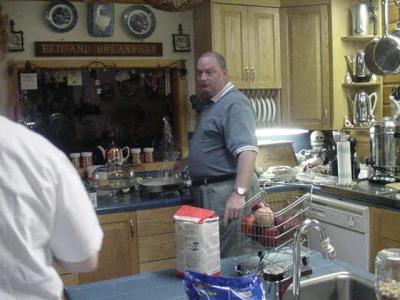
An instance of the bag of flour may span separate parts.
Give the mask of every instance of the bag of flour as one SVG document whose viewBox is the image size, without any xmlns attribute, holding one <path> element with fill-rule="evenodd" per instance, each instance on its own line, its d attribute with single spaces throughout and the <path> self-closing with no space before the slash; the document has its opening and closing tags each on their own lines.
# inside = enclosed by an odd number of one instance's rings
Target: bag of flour
<svg viewBox="0 0 400 300">
<path fill-rule="evenodd" d="M 193 271 L 199 273 L 210 275 L 219 275 L 221 270 L 220 261 L 219 226 L 219 217 L 215 215 L 215 211 L 186 205 L 182 205 L 174 215 L 175 225 L 176 253 L 176 271 L 177 275 L 183 276 L 185 271 Z"/>
</svg>

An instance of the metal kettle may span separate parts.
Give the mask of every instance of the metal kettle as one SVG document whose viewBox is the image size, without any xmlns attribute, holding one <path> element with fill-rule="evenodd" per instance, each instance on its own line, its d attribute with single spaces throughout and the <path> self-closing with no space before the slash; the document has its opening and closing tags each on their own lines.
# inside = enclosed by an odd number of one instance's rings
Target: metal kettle
<svg viewBox="0 0 400 300">
<path fill-rule="evenodd" d="M 372 75 L 368 68 L 367 69 L 365 58 L 365 52 L 361 50 L 357 52 L 357 54 L 355 58 L 351 58 L 350 56 L 346 55 L 345 56 L 348 72 L 351 75 L 352 81 L 357 82 L 366 82 L 370 81 Z"/>
<path fill-rule="evenodd" d="M 370 121 L 374 119 L 374 112 L 376 107 L 377 101 L 377 93 L 375 92 L 369 95 L 366 91 L 362 90 L 355 94 L 353 100 L 348 94 L 347 97 L 348 101 L 351 111 L 353 117 L 353 121 L 354 125 L 365 126 L 369 126 Z"/>
</svg>

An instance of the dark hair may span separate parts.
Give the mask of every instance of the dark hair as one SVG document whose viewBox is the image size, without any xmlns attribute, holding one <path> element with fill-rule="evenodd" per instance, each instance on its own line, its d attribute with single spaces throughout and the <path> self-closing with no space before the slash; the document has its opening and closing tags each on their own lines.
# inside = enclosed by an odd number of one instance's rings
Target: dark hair
<svg viewBox="0 0 400 300">
<path fill-rule="evenodd" d="M 203 57 L 208 56 L 212 56 L 216 59 L 219 66 L 222 70 L 226 70 L 227 68 L 227 66 L 226 61 L 223 55 L 218 52 L 214 51 L 209 51 L 211 52 L 206 52 L 201 55 L 200 58 Z"/>
<path fill-rule="evenodd" d="M 9 25 L 8 16 L 4 9 L 3 9 L 1 5 L 0 6 L 0 51 L 5 52 L 7 51 L 9 39 Z"/>
</svg>

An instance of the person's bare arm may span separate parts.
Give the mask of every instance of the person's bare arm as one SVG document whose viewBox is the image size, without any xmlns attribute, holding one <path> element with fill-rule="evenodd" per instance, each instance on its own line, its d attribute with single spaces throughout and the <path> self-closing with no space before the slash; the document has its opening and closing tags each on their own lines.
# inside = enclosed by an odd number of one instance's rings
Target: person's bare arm
<svg viewBox="0 0 400 300">
<path fill-rule="evenodd" d="M 98 264 L 98 259 L 99 255 L 97 252 L 96 254 L 89 258 L 83 261 L 75 263 L 69 262 L 68 262 L 55 258 L 54 259 L 57 263 L 58 264 L 67 271 L 73 273 L 80 273 L 91 272 L 95 270 L 97 268 Z"/>
<path fill-rule="evenodd" d="M 255 164 L 257 152 L 249 150 L 248 151 L 244 151 L 239 154 L 238 159 L 237 173 L 235 181 L 235 187 L 244 187 L 248 190 L 250 179 L 254 171 Z M 228 222 L 230 220 L 238 218 L 239 214 L 239 208 L 244 204 L 245 200 L 245 196 L 241 196 L 234 192 L 232 192 L 227 200 L 225 208 L 224 219 L 225 226 Z"/>
</svg>

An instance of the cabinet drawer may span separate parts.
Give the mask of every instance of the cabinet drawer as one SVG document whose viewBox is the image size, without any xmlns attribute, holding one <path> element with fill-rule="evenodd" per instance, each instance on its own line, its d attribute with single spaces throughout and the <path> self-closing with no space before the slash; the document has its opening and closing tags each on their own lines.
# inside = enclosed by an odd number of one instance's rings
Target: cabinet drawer
<svg viewBox="0 0 400 300">
<path fill-rule="evenodd" d="M 169 269 L 175 269 L 176 265 L 176 259 L 174 258 L 170 259 L 168 259 L 150 262 L 145 263 L 141 263 L 139 267 L 140 271 L 140 273 L 147 272 L 154 272 Z"/>
<path fill-rule="evenodd" d="M 175 232 L 173 216 L 179 207 L 175 206 L 173 207 L 169 207 L 137 211 L 137 224 L 138 236 L 141 237 L 160 234 L 167 233 Z"/>
<path fill-rule="evenodd" d="M 163 234 L 144 237 L 139 237 L 138 241 L 139 253 L 139 263 L 149 262 L 159 260 L 174 258 L 175 256 L 175 233 L 166 233 L 168 234 Z"/>
</svg>

